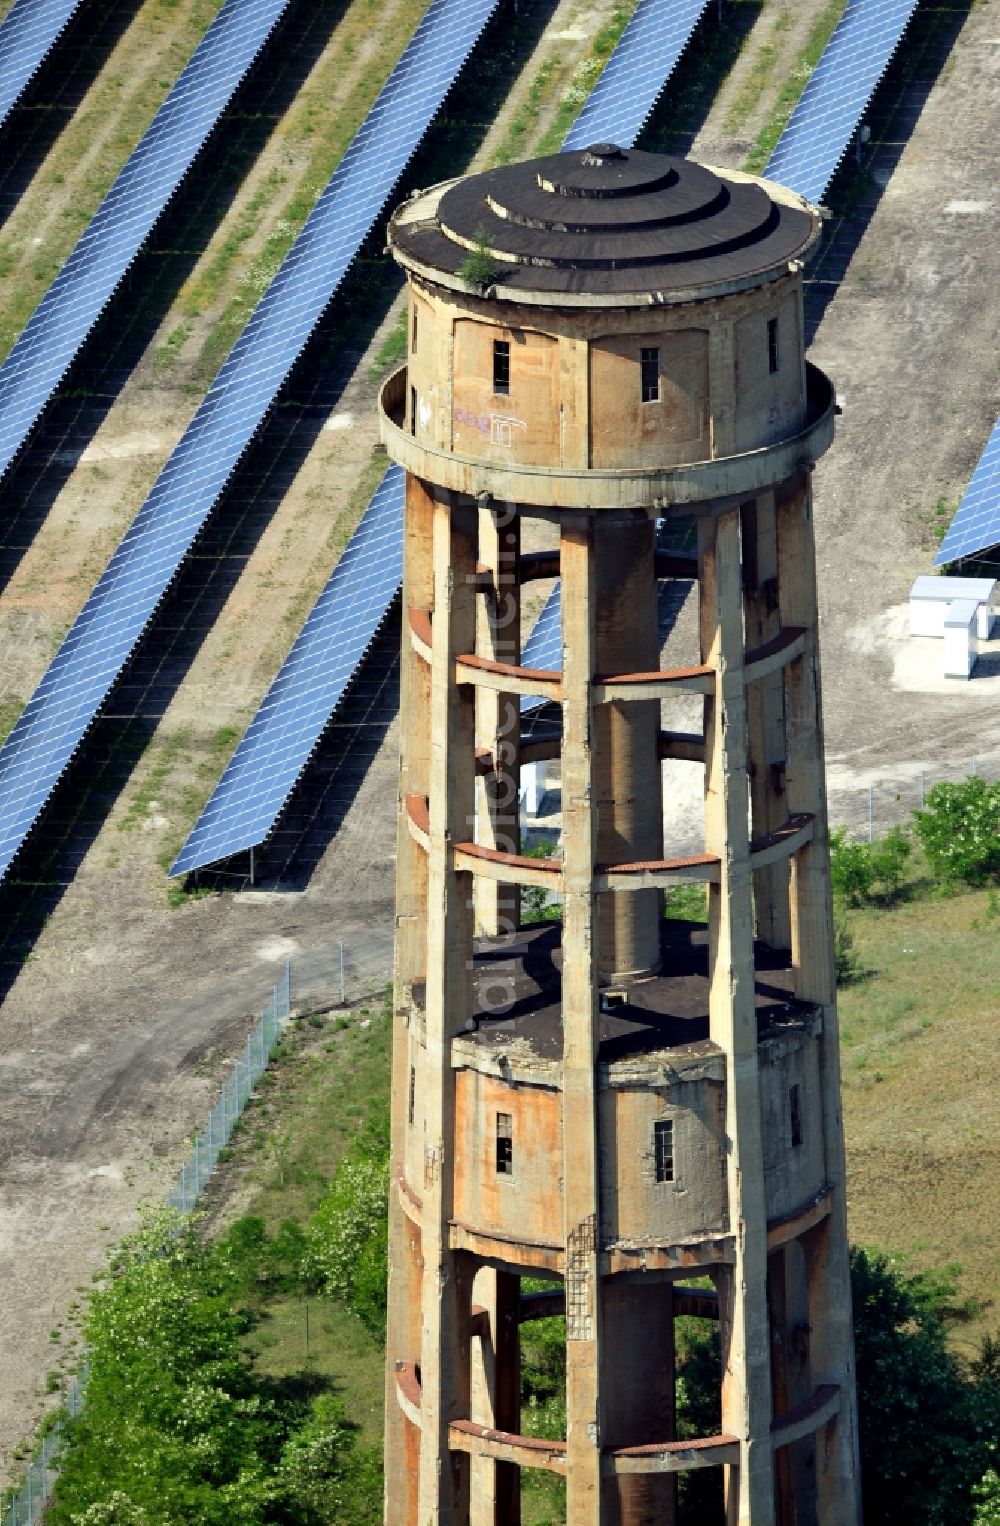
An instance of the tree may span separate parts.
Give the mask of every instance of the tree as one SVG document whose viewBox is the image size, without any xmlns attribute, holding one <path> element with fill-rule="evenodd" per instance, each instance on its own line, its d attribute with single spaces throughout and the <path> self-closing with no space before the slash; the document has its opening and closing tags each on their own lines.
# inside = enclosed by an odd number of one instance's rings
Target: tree
<svg viewBox="0 0 1000 1526">
<path fill-rule="evenodd" d="M 933 785 L 924 808 L 914 813 L 914 826 L 932 872 L 945 883 L 963 882 L 980 886 L 1000 869 L 1000 783 L 989 785 L 980 777 L 970 776 L 959 784 L 943 782 Z"/>
<path fill-rule="evenodd" d="M 985 1343 L 980 1361 L 966 1364 L 947 1348 L 947 1323 L 961 1314 L 950 1302 L 953 1290 L 946 1281 L 927 1274 L 905 1274 L 884 1255 L 857 1249 L 852 1256 L 852 1271 L 863 1498 L 866 1526 L 895 1526 L 904 1521 L 919 1526 L 969 1526 L 973 1487 L 995 1459 L 1000 1425 L 1000 1368 L 992 1342 Z"/>
</svg>

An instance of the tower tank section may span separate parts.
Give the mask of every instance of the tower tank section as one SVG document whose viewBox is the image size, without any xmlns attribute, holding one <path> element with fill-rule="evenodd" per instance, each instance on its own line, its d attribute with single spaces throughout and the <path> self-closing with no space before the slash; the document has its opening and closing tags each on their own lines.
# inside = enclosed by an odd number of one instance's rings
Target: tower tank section
<svg viewBox="0 0 1000 1526">
<path fill-rule="evenodd" d="M 781 186 L 676 159 L 599 144 L 416 192 L 392 217 L 389 242 L 409 281 L 408 362 L 382 388 L 382 439 L 406 474 L 388 1334 L 386 1520 L 394 1525 L 518 1526 L 523 1478 L 537 1469 L 566 1477 L 566 1522 L 676 1525 L 680 1473 L 713 1469 L 728 1523 L 852 1526 L 859 1520 L 854 1388 L 811 509 L 811 467 L 833 439 L 833 389 L 804 356 L 801 271 L 820 234 L 817 212 Z M 566 1317 L 566 1432 L 556 1439 L 528 1435 L 520 1395 L 520 1330 L 553 1312 Z M 719 1429 L 692 1440 L 677 1437 L 674 1323 L 681 1314 L 719 1323 Z M 550 758 L 560 761 L 562 818 L 558 849 L 548 860 L 521 851 L 520 768 Z M 703 767 L 702 853 L 680 852 L 664 833 L 663 767 L 677 758 Z M 532 670 L 521 663 L 522 591 L 561 578 L 562 667 Z M 662 667 L 657 598 L 678 578 L 695 585 L 699 651 L 685 667 Z M 664 893 L 691 883 L 704 887 L 705 921 L 664 919 Z M 701 716 L 692 732 L 666 724 L 678 694 Z M 547 724 L 521 723 L 527 696 L 544 703 Z M 682 519 L 689 532 L 683 555 L 669 533 Z M 559 920 L 536 920 L 541 889 Z"/>
</svg>

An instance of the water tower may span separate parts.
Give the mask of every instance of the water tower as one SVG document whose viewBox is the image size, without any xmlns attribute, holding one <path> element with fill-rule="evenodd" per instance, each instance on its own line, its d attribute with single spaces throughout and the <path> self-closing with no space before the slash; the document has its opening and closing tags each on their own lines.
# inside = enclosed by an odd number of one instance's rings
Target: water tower
<svg viewBox="0 0 1000 1526">
<path fill-rule="evenodd" d="M 720 1468 L 730 1524 L 852 1526 L 858 1521 L 855 1403 L 809 471 L 833 438 L 831 383 L 804 359 L 802 273 L 820 224 L 804 200 L 774 184 L 605 143 L 469 177 L 417 194 L 394 214 L 389 241 L 410 285 L 408 361 L 383 388 L 383 440 L 406 472 L 387 1404 L 387 1520 L 394 1526 L 517 1526 L 524 1470 L 565 1473 L 570 1526 L 675 1522 L 679 1471 Z M 555 1310 L 566 1316 L 566 1437 L 542 1441 L 521 1431 L 519 1327 Z M 682 1441 L 675 1432 L 674 1320 L 683 1313 L 720 1321 L 720 1433 Z M 547 862 L 520 853 L 517 800 L 521 765 L 559 758 L 563 823 L 558 854 Z M 563 662 L 557 671 L 523 667 L 519 643 L 522 590 L 559 575 Z M 704 852 L 679 854 L 664 837 L 664 759 L 702 763 Z M 663 579 L 696 578 L 700 648 L 685 667 L 662 669 L 656 598 Z M 706 888 L 708 925 L 663 919 L 663 894 L 690 881 Z M 526 923 L 518 913 L 523 888 L 542 886 L 562 908 L 561 922 Z M 519 723 L 526 694 L 548 702 L 561 725 L 528 740 Z M 698 729 L 669 729 L 663 715 L 676 695 L 697 695 Z M 692 527 L 689 562 L 665 551 L 663 535 L 682 515 Z M 526 1277 L 549 1279 L 549 1291 L 525 1292 Z"/>
</svg>

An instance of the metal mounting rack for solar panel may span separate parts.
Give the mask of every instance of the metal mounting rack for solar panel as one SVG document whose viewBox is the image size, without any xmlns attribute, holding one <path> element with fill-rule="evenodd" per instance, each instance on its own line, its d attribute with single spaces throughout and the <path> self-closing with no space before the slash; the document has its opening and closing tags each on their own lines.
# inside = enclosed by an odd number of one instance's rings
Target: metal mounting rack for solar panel
<svg viewBox="0 0 1000 1526">
<path fill-rule="evenodd" d="M 904 33 L 919 0 L 850 0 L 807 84 L 763 172 L 765 176 L 790 187 L 818 206 L 850 144 L 863 114 Z"/>
<path fill-rule="evenodd" d="M 499 0 L 433 0 L 327 186 L 70 631 L 0 752 L 0 879 L 5 874 L 131 654 L 277 392 L 301 352 Z"/>
<path fill-rule="evenodd" d="M 339 672 L 325 687 L 330 703 L 325 715 L 317 708 L 308 726 L 299 726 L 297 761 L 285 748 L 285 714 L 296 707 L 292 673 L 309 673 L 304 653 L 311 638 L 318 642 L 317 671 L 338 603 L 352 598 L 349 581 L 341 576 L 342 563 L 354 553 L 355 542 L 368 536 L 368 516 L 395 512 L 402 525 L 403 475 L 391 466 L 292 650 L 169 873 L 178 876 L 262 845 L 267 839 L 376 632 L 375 625 L 350 672 Z M 563 147 L 574 148 L 611 135 L 622 144 L 633 144 L 706 7 L 707 0 L 684 0 L 667 5 L 661 0 L 641 0 Z M 379 625 L 397 594 L 402 574 L 401 538 L 395 563 L 385 562 L 378 570 L 378 585 L 384 602 Z M 267 811 L 259 810 L 249 785 L 263 777 L 267 767 Z"/>
<path fill-rule="evenodd" d="M 286 8 L 290 0 L 227 0 L 225 2 L 0 368 L 0 477 L 9 468 L 131 264 Z"/>
<path fill-rule="evenodd" d="M 4 122 L 27 86 L 57 42 L 84 0 L 16 0 L 14 5 L 0 24 L 0 126 Z"/>
</svg>

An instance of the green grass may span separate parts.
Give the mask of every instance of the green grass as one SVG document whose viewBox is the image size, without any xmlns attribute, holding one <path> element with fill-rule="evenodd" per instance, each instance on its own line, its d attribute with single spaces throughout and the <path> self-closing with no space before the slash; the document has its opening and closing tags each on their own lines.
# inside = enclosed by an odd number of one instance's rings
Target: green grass
<svg viewBox="0 0 1000 1526">
<path fill-rule="evenodd" d="M 788 121 L 845 8 L 846 0 L 830 0 L 812 26 L 806 43 L 795 65 L 782 84 L 768 120 L 758 134 L 744 167 L 747 172 L 758 173 L 764 168 Z"/>
<path fill-rule="evenodd" d="M 848 1151 L 849 1213 L 852 1240 L 901 1252 L 914 1268 L 940 1270 L 957 1261 L 959 1295 L 984 1300 L 987 1307 L 956 1338 L 971 1347 L 986 1330 L 996 1330 L 1000 1299 L 1000 1265 L 993 1231 L 1000 1209 L 1000 1111 L 991 1058 L 996 1053 L 996 993 L 1000 986 L 1000 944 L 996 892 L 988 889 L 945 896 L 923 894 L 917 870 L 910 884 L 915 897 L 890 908 L 853 910 L 846 914 L 863 974 L 839 993 L 843 1057 L 844 1116 Z"/>
<path fill-rule="evenodd" d="M 11 696 L 0 703 L 0 745 L 2 745 L 13 729 L 19 717 L 25 706 L 25 701 L 18 696 Z"/>
</svg>

